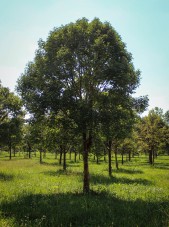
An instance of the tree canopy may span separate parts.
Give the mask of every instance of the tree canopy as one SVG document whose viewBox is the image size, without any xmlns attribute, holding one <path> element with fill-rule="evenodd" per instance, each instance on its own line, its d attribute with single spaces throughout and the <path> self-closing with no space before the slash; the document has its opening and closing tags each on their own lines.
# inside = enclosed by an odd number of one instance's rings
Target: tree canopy
<svg viewBox="0 0 169 227">
<path fill-rule="evenodd" d="M 115 122 L 113 130 L 122 128 L 123 133 L 129 127 L 130 123 L 125 127 L 124 121 L 127 116 L 133 117 L 133 112 L 139 110 L 144 110 L 148 101 L 146 97 L 134 98 L 132 96 L 140 82 L 140 71 L 135 69 L 132 62 L 132 55 L 127 51 L 126 47 L 118 33 L 115 30 L 108 22 L 103 23 L 97 18 L 89 22 L 86 18 L 82 18 L 73 23 L 62 26 L 51 31 L 46 41 L 40 40 L 38 49 L 35 55 L 34 61 L 27 64 L 24 72 L 19 79 L 17 89 L 23 100 L 28 111 L 36 118 L 40 116 L 55 116 L 61 112 L 69 119 L 75 123 L 77 129 L 76 132 L 82 136 L 84 167 L 84 192 L 89 192 L 89 181 L 88 158 L 88 154 L 91 147 L 94 134 L 94 130 L 96 130 L 99 125 L 104 123 L 104 116 L 107 116 L 109 120 L 108 124 Z"/>
</svg>

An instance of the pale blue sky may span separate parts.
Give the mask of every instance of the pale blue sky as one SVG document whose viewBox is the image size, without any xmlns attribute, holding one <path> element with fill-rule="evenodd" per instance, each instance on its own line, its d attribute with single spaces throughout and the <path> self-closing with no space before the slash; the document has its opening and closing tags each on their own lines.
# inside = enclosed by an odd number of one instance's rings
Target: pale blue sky
<svg viewBox="0 0 169 227">
<path fill-rule="evenodd" d="M 169 110 L 169 0 L 0 0 L 0 79 L 3 85 L 8 87 L 13 91 L 16 84 L 16 80 L 23 71 L 27 62 L 32 60 L 37 46 L 37 41 L 41 38 L 45 40 L 48 35 L 50 30 L 63 24 L 75 21 L 80 18 L 85 17 L 90 20 L 97 17 L 103 21 L 109 21 L 116 30 L 121 36 L 123 40 L 127 45 L 127 50 L 133 54 L 133 61 L 136 69 L 140 69 L 142 78 L 140 87 L 137 91 L 136 95 L 149 95 L 150 103 L 149 109 L 153 108 L 156 106 L 161 107 L 164 111 Z"/>
</svg>

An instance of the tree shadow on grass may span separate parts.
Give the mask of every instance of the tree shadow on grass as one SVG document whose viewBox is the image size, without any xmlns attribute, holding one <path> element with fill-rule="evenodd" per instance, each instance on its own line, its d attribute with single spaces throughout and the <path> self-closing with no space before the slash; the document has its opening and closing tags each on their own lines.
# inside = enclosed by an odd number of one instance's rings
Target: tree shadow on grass
<svg viewBox="0 0 169 227">
<path fill-rule="evenodd" d="M 57 162 L 53 162 L 51 163 L 42 161 L 40 164 L 46 166 L 58 166 L 61 165 Z"/>
<path fill-rule="evenodd" d="M 140 174 L 145 173 L 141 170 L 131 169 L 125 169 L 119 168 L 121 169 L 115 170 L 116 173 L 120 173 L 133 174 Z"/>
<path fill-rule="evenodd" d="M 53 171 L 47 171 L 43 172 L 43 174 L 51 176 L 67 175 L 74 175 L 72 176 L 77 175 L 75 176 L 79 175 L 83 175 L 83 173 L 79 171 L 66 170 L 60 169 L 59 170 Z"/>
<path fill-rule="evenodd" d="M 53 227 L 58 226 L 80 226 L 93 227 L 98 226 L 133 227 L 137 226 L 142 227 L 152 227 L 167 226 L 168 221 L 167 219 L 168 201 L 160 202 L 152 202 L 139 200 L 133 201 L 122 200 L 106 193 L 94 193 L 87 195 L 79 193 L 68 193 L 66 194 L 63 193 L 59 194 L 44 195 L 40 194 L 32 194 L 19 197 L 17 200 L 0 204 L 0 210 L 5 220 L 12 218 L 14 218 L 14 222 L 15 226 L 40 226 L 44 227 L 48 226 Z"/>
<path fill-rule="evenodd" d="M 41 165 L 52 166 L 61 166 L 63 165 L 58 163 L 60 162 L 53 162 L 51 163 L 42 161 Z M 73 163 L 75 164 L 71 163 L 67 163 L 67 167 L 71 167 L 69 166 L 75 167 L 79 167 L 80 165 L 81 164 L 77 164 Z"/>
<path fill-rule="evenodd" d="M 14 176 L 13 178 L 13 175 L 4 173 L 0 173 L 0 181 L 9 181 L 13 180 Z"/>
<path fill-rule="evenodd" d="M 94 184 L 105 184 L 107 185 L 115 183 L 130 184 L 141 184 L 146 186 L 154 184 L 150 181 L 145 179 L 136 178 L 138 179 L 131 179 L 123 177 L 120 177 L 118 178 L 114 176 L 108 177 L 110 176 L 105 177 L 107 176 L 97 175 L 91 175 L 91 182 Z"/>
<path fill-rule="evenodd" d="M 165 163 L 154 163 L 154 168 L 164 169 L 168 169 L 169 171 L 169 164 Z"/>
</svg>

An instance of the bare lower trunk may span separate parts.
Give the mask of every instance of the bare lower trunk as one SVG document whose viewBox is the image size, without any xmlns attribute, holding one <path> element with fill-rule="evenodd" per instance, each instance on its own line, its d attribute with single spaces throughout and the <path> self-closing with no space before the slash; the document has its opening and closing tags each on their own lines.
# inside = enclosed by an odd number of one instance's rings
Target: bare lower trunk
<svg viewBox="0 0 169 227">
<path fill-rule="evenodd" d="M 131 161 L 131 151 L 129 149 L 129 154 L 128 152 L 129 157 L 129 161 Z"/>
<path fill-rule="evenodd" d="M 76 156 L 77 158 L 77 153 L 75 151 L 74 158 L 75 163 L 77 159 Z"/>
<path fill-rule="evenodd" d="M 57 159 L 57 151 L 55 151 L 55 159 Z"/>
<path fill-rule="evenodd" d="M 124 163 L 124 159 L 123 150 L 121 154 L 122 156 L 122 161 L 121 162 L 123 166 Z"/>
<path fill-rule="evenodd" d="M 112 170 L 111 161 L 111 155 L 112 145 L 112 141 L 108 141 L 108 166 L 109 164 L 108 168 L 109 172 L 109 176 L 113 175 L 112 174 Z"/>
<path fill-rule="evenodd" d="M 62 152 L 60 152 L 59 164 L 61 165 L 62 163 Z"/>
<path fill-rule="evenodd" d="M 118 165 L 117 152 L 117 148 L 115 148 L 115 158 L 116 168 L 118 171 Z"/>
<path fill-rule="evenodd" d="M 83 191 L 84 193 L 88 193 L 90 192 L 89 181 L 89 173 L 88 158 L 89 151 L 91 144 L 91 136 L 90 134 L 88 139 L 86 133 L 83 133 L 83 149 L 84 147 L 83 155 L 84 171 L 84 176 L 83 187 Z"/>
<path fill-rule="evenodd" d="M 14 146 L 13 150 L 14 148 L 14 157 L 16 157 L 16 148 Z"/>
<path fill-rule="evenodd" d="M 153 163 L 152 150 L 149 150 L 149 162 L 152 166 Z"/>
<path fill-rule="evenodd" d="M 104 160 L 106 163 L 106 150 L 104 148 Z"/>
<path fill-rule="evenodd" d="M 99 164 L 99 158 L 100 157 L 96 156 L 97 164 Z"/>
<path fill-rule="evenodd" d="M 152 157 L 153 163 L 154 165 L 155 154 L 154 149 L 152 152 Z"/>
<path fill-rule="evenodd" d="M 42 163 L 42 150 L 40 148 L 40 163 Z"/>
<path fill-rule="evenodd" d="M 63 170 L 66 170 L 66 150 L 64 148 L 63 155 Z"/>
<path fill-rule="evenodd" d="M 11 161 L 12 157 L 12 148 L 11 143 L 10 141 L 9 148 L 9 158 Z"/>
</svg>

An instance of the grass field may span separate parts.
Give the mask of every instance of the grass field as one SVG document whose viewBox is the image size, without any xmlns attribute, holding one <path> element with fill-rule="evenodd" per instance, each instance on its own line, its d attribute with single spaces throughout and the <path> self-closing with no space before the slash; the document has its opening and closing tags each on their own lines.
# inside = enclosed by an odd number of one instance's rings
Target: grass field
<svg viewBox="0 0 169 227">
<path fill-rule="evenodd" d="M 113 172 L 112 177 L 108 177 L 108 164 L 102 161 L 98 165 L 91 157 L 90 164 L 90 180 L 92 192 L 88 195 L 82 195 L 83 171 L 82 161 L 77 161 L 75 164 L 73 160 L 67 160 L 67 171 L 63 171 L 62 168 L 52 154 L 48 154 L 44 160 L 43 164 L 39 164 L 39 158 L 26 159 L 21 156 L 16 157 L 9 161 L 7 154 L 0 152 L 0 227 L 15 226 L 47 226 L 51 227 L 60 226 L 66 227 L 67 226 L 90 226 L 137 227 L 151 227 L 169 227 L 169 156 L 159 156 L 155 161 L 154 167 L 147 164 L 147 157 L 133 158 L 131 162 L 125 162 L 123 166 L 121 164 L 119 171 L 115 170 L 115 165 L 113 160 Z"/>
</svg>

